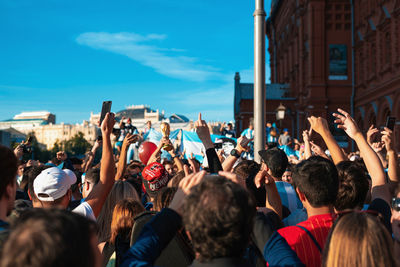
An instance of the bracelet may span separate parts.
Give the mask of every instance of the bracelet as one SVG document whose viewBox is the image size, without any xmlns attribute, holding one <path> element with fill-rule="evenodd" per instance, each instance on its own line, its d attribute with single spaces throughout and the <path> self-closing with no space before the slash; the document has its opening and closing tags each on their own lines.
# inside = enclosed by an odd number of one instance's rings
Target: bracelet
<svg viewBox="0 0 400 267">
<path fill-rule="evenodd" d="M 400 240 L 399 239 L 395 237 L 394 233 L 392 233 L 392 237 L 394 241 L 400 243 Z"/>
</svg>

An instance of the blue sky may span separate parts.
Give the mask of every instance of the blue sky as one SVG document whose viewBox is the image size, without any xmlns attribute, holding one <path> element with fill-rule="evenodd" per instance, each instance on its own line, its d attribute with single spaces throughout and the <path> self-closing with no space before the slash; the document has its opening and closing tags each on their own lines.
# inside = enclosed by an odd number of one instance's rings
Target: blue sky
<svg viewBox="0 0 400 267">
<path fill-rule="evenodd" d="M 166 114 L 179 113 L 196 120 L 196 114 L 201 111 L 206 120 L 233 120 L 233 80 L 235 71 L 240 71 L 243 82 L 253 82 L 253 24 L 254 0 L 233 0 L 229 1 L 215 0 L 116 0 L 112 1 L 96 0 L 0 0 L 0 120 L 8 119 L 23 111 L 47 110 L 57 115 L 57 122 L 76 123 L 89 118 L 91 111 L 99 113 L 103 100 L 113 100 L 112 111 L 117 112 L 129 105 L 148 104 L 154 109 L 165 110 Z M 268 15 L 270 0 L 265 1 Z M 267 81 L 270 72 L 267 65 Z"/>
</svg>

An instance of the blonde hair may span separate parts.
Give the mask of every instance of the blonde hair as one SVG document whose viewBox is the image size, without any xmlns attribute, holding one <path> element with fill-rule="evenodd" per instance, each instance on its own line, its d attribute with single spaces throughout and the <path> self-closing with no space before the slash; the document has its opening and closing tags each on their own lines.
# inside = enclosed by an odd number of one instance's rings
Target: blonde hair
<svg viewBox="0 0 400 267">
<path fill-rule="evenodd" d="M 105 242 L 110 240 L 111 236 L 111 227 L 112 215 L 115 207 L 118 202 L 124 199 L 128 199 L 128 198 L 140 201 L 138 195 L 134 187 L 127 182 L 119 180 L 120 181 L 116 181 L 104 204 L 98 217 L 97 221 L 99 228 L 98 236 L 99 242 Z"/>
<path fill-rule="evenodd" d="M 134 217 L 146 210 L 139 201 L 132 199 L 124 199 L 119 202 L 115 207 L 113 213 L 111 225 L 111 234 L 110 243 L 115 244 L 115 240 L 118 234 L 125 239 L 129 239 L 134 222 Z"/>
<path fill-rule="evenodd" d="M 383 266 L 387 267 L 396 266 L 395 260 L 393 256 L 393 244 L 389 233 L 383 224 L 376 217 L 364 212 L 353 212 L 342 216 L 332 229 L 324 250 L 323 257 L 323 262 L 322 266 L 332 267 L 353 266 Z"/>
</svg>

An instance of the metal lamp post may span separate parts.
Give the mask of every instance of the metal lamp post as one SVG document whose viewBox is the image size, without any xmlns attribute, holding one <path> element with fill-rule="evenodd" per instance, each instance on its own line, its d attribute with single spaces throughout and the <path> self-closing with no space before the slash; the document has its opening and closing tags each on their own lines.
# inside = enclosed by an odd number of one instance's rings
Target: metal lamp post
<svg viewBox="0 0 400 267">
<path fill-rule="evenodd" d="M 284 119 L 285 115 L 286 107 L 282 105 L 282 103 L 280 103 L 280 105 L 277 107 L 276 112 L 276 121 L 277 119 L 280 123 L 280 128 L 282 128 L 282 120 Z"/>
<path fill-rule="evenodd" d="M 265 148 L 265 103 L 266 99 L 265 80 L 265 20 L 266 14 L 264 10 L 264 0 L 256 0 L 255 4 L 254 21 L 254 128 L 255 132 L 254 137 L 254 160 L 260 164 L 261 159 L 257 152 Z"/>
</svg>

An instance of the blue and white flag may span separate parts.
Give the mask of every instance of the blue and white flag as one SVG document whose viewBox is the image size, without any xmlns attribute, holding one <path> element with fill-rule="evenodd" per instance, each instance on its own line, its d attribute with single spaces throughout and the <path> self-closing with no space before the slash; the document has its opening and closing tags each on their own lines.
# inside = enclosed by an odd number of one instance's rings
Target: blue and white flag
<svg viewBox="0 0 400 267">
<path fill-rule="evenodd" d="M 205 155 L 206 154 L 204 145 L 202 143 L 196 132 L 191 132 L 182 130 L 182 135 L 181 152 L 185 151 L 184 157 L 189 158 L 192 152 L 195 158 L 201 163 L 203 162 L 203 158 L 202 153 Z M 211 135 L 211 139 L 213 143 L 220 142 L 225 152 L 230 149 L 234 148 L 236 145 L 236 138 L 227 138 L 226 136 L 216 135 Z"/>
<path fill-rule="evenodd" d="M 157 131 L 152 128 L 144 134 L 143 138 L 145 141 L 149 141 L 154 143 L 157 145 L 158 145 L 163 136 L 162 133 Z M 176 140 L 178 135 L 181 130 L 182 129 L 178 129 L 171 132 L 169 138 L 173 144 Z"/>
</svg>

